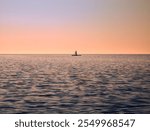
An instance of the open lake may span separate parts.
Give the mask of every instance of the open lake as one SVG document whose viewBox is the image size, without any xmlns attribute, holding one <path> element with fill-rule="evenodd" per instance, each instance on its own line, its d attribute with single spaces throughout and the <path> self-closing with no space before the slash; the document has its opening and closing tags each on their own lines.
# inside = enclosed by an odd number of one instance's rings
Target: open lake
<svg viewBox="0 0 150 131">
<path fill-rule="evenodd" d="M 50 114 L 57 113 L 141 113 L 150 113 L 150 55 L 84 55 L 80 56 L 62 55 L 0 55 L 0 113 L 40 113 L 44 114 L 46 113 Z"/>
</svg>

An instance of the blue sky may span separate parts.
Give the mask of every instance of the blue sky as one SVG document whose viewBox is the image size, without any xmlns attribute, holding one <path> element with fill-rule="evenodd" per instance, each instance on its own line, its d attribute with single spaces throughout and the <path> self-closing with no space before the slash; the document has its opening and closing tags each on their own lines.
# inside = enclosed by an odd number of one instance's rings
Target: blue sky
<svg viewBox="0 0 150 131">
<path fill-rule="evenodd" d="M 93 15 L 90 13 L 94 13 L 93 11 L 96 5 L 96 4 L 88 0 L 43 0 L 4 0 L 0 2 L 1 11 L 0 16 L 2 17 L 4 22 L 32 23 L 40 23 L 42 24 L 51 22 L 54 23 L 58 23 L 74 21 L 80 21 L 88 19 L 89 15 Z"/>
<path fill-rule="evenodd" d="M 0 3 L 0 12 L 1 22 L 5 23 L 22 24 L 59 24 L 73 22 L 73 23 L 80 22 L 95 21 L 101 22 L 112 21 L 116 20 L 115 23 L 118 19 L 123 22 L 123 20 L 127 19 L 129 15 L 136 15 L 139 13 L 143 13 L 142 15 L 146 14 L 148 18 L 148 16 L 150 8 L 150 2 L 145 0 L 92 0 L 1 0 Z"/>
</svg>

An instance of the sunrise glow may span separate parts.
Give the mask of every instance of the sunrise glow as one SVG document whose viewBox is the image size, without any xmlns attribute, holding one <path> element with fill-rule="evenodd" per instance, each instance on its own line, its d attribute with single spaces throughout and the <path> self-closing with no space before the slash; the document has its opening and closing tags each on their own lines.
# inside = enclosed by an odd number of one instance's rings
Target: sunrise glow
<svg viewBox="0 0 150 131">
<path fill-rule="evenodd" d="M 138 0 L 133 0 L 132 2 L 129 0 L 124 1 L 118 0 L 112 0 L 114 1 L 106 0 L 56 0 L 51 1 L 45 0 L 27 0 L 23 1 L 17 0 L 1 0 L 0 3 L 0 54 L 68 54 L 73 53 L 75 49 L 84 54 L 150 54 L 150 19 L 149 15 L 150 11 L 150 2 L 145 0 L 140 1 Z"/>
</svg>

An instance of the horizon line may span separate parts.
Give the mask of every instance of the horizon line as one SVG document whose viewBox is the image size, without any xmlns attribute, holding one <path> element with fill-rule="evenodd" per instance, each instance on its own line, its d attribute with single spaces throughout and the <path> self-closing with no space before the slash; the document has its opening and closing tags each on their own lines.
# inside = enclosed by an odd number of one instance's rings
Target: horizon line
<svg viewBox="0 0 150 131">
<path fill-rule="evenodd" d="M 81 53 L 83 54 L 79 53 L 82 55 L 150 55 L 150 53 Z M 32 53 L 34 54 L 28 53 L 9 53 L 11 54 L 8 53 L 4 54 L 6 53 L 1 54 L 0 52 L 0 55 L 73 55 L 70 53 L 65 54 L 61 53 L 44 53 L 46 54 L 42 53 Z"/>
</svg>

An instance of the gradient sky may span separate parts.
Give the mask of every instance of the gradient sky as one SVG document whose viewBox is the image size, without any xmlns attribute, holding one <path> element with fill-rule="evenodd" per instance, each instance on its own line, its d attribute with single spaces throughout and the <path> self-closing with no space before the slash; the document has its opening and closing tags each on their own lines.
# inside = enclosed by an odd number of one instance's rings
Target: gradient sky
<svg viewBox="0 0 150 131">
<path fill-rule="evenodd" d="M 25 53 L 34 54 L 40 53 L 45 54 L 61 54 L 61 53 L 65 54 L 72 53 L 77 49 L 80 53 L 105 54 L 118 54 L 122 53 L 133 54 L 138 54 L 140 53 L 145 54 L 150 54 L 150 0 L 0 0 L 0 54 L 27 54 Z"/>
</svg>

